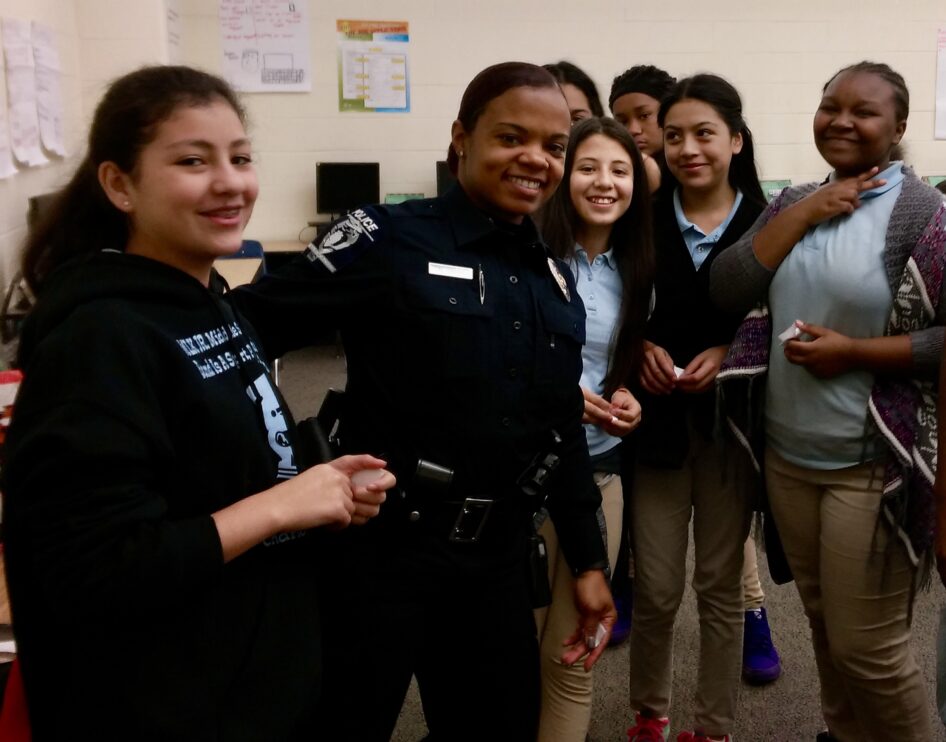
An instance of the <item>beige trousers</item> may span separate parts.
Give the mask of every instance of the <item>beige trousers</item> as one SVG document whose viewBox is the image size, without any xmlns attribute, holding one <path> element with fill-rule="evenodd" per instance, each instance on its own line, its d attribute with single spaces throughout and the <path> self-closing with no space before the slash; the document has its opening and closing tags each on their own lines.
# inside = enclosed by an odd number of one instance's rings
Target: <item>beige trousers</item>
<svg viewBox="0 0 946 742">
<path fill-rule="evenodd" d="M 755 541 L 751 535 L 746 540 L 744 546 L 744 559 L 742 573 L 742 579 L 744 599 L 744 611 L 762 608 L 764 603 L 764 595 L 759 576 Z"/>
<path fill-rule="evenodd" d="M 561 551 L 552 523 L 548 518 L 540 530 L 547 543 L 552 601 L 550 606 L 534 611 L 540 646 L 542 700 L 538 738 L 539 742 L 585 742 L 591 718 L 593 681 L 591 673 L 586 673 L 581 665 L 566 666 L 561 663 L 564 640 L 574 632 L 578 624 L 578 615 L 574 602 L 574 579 Z M 623 515 L 623 499 L 620 476 L 597 473 L 595 477 L 601 493 L 606 526 L 609 563 L 613 565 L 617 558 Z"/>
<path fill-rule="evenodd" d="M 673 661 L 673 625 L 685 588 L 687 546 L 691 518 L 694 525 L 695 566 L 692 586 L 696 593 L 700 626 L 700 660 L 694 704 L 695 727 L 712 736 L 732 733 L 740 675 L 744 609 L 741 577 L 750 516 L 746 493 L 747 472 L 737 451 L 710 442 L 691 429 L 689 455 L 682 469 L 656 469 L 638 464 L 631 506 L 635 569 L 633 618 L 630 642 L 630 703 L 632 711 L 648 711 L 659 717 L 669 716 Z"/>
<path fill-rule="evenodd" d="M 811 628 L 812 640 L 820 678 L 823 711 L 830 733 L 841 742 L 866 742 L 870 741 L 925 742 L 933 739 L 924 682 L 910 646 L 909 610 L 915 571 L 898 543 L 888 550 L 890 532 L 878 523 L 883 473 L 876 470 L 872 479 L 870 464 L 829 471 L 807 469 L 788 463 L 770 448 L 766 451 L 766 481 L 772 510 Z"/>
</svg>

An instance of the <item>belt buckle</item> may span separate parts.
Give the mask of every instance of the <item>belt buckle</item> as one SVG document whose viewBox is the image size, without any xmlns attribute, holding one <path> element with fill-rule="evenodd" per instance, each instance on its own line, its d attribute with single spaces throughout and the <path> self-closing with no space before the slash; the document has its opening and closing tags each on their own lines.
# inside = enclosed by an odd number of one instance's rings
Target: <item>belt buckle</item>
<svg viewBox="0 0 946 742">
<path fill-rule="evenodd" d="M 459 513 L 454 524 L 448 540 L 455 543 L 474 543 L 478 542 L 494 501 L 490 499 L 468 497 L 462 502 Z"/>
</svg>

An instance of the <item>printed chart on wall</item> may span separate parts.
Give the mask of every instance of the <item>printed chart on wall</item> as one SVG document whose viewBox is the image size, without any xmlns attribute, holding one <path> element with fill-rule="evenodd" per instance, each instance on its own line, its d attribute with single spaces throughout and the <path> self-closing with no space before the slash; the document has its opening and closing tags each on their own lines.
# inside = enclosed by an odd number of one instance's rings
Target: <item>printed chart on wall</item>
<svg viewBox="0 0 946 742">
<path fill-rule="evenodd" d="M 223 76 L 238 90 L 246 92 L 303 92 L 311 90 L 310 28 L 308 18 L 308 0 L 219 0 L 219 22 L 223 54 Z"/>
<path fill-rule="evenodd" d="M 937 63 L 934 135 L 935 139 L 946 139 L 946 28 L 940 28 L 937 34 Z"/>
<path fill-rule="evenodd" d="M 410 112 L 410 101 L 408 63 L 408 22 L 347 20 L 337 20 L 339 110 L 345 112 L 353 111 L 368 112 Z"/>
</svg>

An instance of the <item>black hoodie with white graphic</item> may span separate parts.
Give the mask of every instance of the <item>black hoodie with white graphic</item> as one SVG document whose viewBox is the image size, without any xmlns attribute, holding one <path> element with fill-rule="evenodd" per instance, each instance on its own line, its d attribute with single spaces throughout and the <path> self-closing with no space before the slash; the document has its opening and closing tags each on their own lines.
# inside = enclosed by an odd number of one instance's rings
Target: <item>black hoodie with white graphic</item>
<svg viewBox="0 0 946 742">
<path fill-rule="evenodd" d="M 225 565 L 219 538 L 210 514 L 296 473 L 291 416 L 271 381 L 252 329 L 216 294 L 185 273 L 143 257 L 107 252 L 60 269 L 48 280 L 39 303 L 24 327 L 19 360 L 25 374 L 8 439 L 3 472 L 5 553 L 14 622 L 35 739 L 291 740 L 308 729 L 318 692 L 319 640 L 312 538 L 303 533 L 278 535 Z"/>
</svg>

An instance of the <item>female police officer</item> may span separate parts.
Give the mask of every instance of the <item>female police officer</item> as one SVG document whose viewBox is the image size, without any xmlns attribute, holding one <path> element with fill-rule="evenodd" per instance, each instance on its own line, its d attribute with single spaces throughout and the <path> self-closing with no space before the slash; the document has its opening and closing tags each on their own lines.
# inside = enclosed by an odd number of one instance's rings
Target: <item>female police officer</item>
<svg viewBox="0 0 946 742">
<path fill-rule="evenodd" d="M 432 739 L 534 739 L 538 708 L 538 657 L 527 572 L 532 514 L 546 497 L 566 555 L 577 576 L 576 598 L 582 617 L 565 660 L 593 665 L 604 646 L 598 626 L 608 632 L 615 616 L 604 573 L 606 557 L 596 517 L 599 504 L 581 424 L 583 405 L 578 385 L 585 318 L 570 272 L 550 256 L 529 216 L 551 196 L 561 178 L 570 122 L 568 108 L 556 81 L 539 66 L 508 62 L 485 69 L 467 86 L 453 130 L 449 159 L 460 184 L 441 198 L 357 209 L 340 221 L 301 260 L 235 296 L 276 357 L 336 325 L 341 331 L 348 359 L 348 382 L 338 435 L 342 449 L 383 453 L 404 489 L 388 499 L 375 523 L 355 534 L 339 536 L 339 558 L 355 566 L 362 580 L 355 590 L 344 584 L 325 602 L 336 608 L 325 633 L 327 702 L 340 726 L 329 731 L 328 739 L 385 740 L 390 737 L 412 674 L 416 674 Z"/>
</svg>

